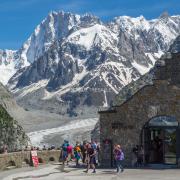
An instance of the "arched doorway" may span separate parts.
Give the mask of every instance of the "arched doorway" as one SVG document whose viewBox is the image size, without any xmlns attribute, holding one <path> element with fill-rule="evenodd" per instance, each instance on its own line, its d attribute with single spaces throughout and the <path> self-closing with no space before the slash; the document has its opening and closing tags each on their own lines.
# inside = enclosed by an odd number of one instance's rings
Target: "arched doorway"
<svg viewBox="0 0 180 180">
<path fill-rule="evenodd" d="M 144 148 L 144 161 L 148 164 L 152 163 L 153 164 L 177 164 L 177 158 L 179 150 L 178 141 L 179 137 L 179 124 L 175 117 L 171 116 L 157 116 L 151 119 L 144 125 L 141 138 L 142 138 L 142 144 Z"/>
</svg>

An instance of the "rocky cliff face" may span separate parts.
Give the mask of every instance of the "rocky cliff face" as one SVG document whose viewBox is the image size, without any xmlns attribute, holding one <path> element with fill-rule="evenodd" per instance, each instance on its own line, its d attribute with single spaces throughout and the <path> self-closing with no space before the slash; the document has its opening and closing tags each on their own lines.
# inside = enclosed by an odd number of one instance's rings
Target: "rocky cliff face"
<svg viewBox="0 0 180 180">
<path fill-rule="evenodd" d="M 169 51 L 172 53 L 179 53 L 180 51 L 180 34 L 175 40 L 170 47 Z"/>
<path fill-rule="evenodd" d="M 24 148 L 27 144 L 28 146 L 28 138 L 22 128 L 8 113 L 2 105 L 0 105 L 0 148 L 2 149 L 4 145 L 6 145 L 8 149 L 8 152 L 15 151 Z"/>
<path fill-rule="evenodd" d="M 114 103 L 115 106 L 119 105 L 126 101 L 130 98 L 137 92 L 142 88 L 148 85 L 152 85 L 153 84 L 153 80 L 158 79 L 164 80 L 168 80 L 169 83 L 175 85 L 180 84 L 180 77 L 179 79 L 180 71 L 180 63 L 178 63 L 177 59 L 179 58 L 180 54 L 180 36 L 178 36 L 174 41 L 167 52 L 157 61 L 155 65 L 151 70 L 136 81 L 129 84 L 121 90 L 119 94 L 116 97 Z"/>
<path fill-rule="evenodd" d="M 93 114 L 97 111 L 97 107 L 106 107 L 110 105 L 114 97 L 121 89 L 132 81 L 136 81 L 139 77 L 149 71 L 153 66 L 155 62 L 169 47 L 173 40 L 177 37 L 180 32 L 180 16 L 170 16 L 166 14 L 161 15 L 158 19 L 151 20 L 147 20 L 143 17 L 134 18 L 125 16 L 118 17 L 106 24 L 102 22 L 96 17 L 89 15 L 80 16 L 69 13 L 58 12 L 51 12 L 48 16 L 36 29 L 32 35 L 24 45 L 22 49 L 18 51 L 23 62 L 27 62 L 31 64 L 20 69 L 16 73 L 9 81 L 8 86 L 15 95 L 19 104 L 29 109 L 44 109 L 53 112 L 62 114 L 79 115 L 86 113 Z M 88 106 L 91 110 L 85 111 Z"/>
<path fill-rule="evenodd" d="M 13 107 L 15 112 L 16 106 L 17 106 L 15 102 L 12 98 L 11 94 L 5 89 L 1 83 L 0 85 L 0 150 L 5 144 L 8 148 L 8 151 L 12 151 L 20 149 L 25 146 L 26 146 L 28 142 L 28 138 L 22 128 L 18 123 L 17 121 L 12 118 L 8 112 L 8 111 L 11 112 L 13 111 Z"/>
</svg>

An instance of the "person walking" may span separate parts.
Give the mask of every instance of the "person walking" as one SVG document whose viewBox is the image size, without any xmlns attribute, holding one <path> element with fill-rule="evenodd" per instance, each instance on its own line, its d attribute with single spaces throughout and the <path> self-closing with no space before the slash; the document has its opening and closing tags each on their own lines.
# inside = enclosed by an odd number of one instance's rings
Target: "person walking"
<svg viewBox="0 0 180 180">
<path fill-rule="evenodd" d="M 118 174 L 121 168 L 121 172 L 125 171 L 124 170 L 123 166 L 124 154 L 122 150 L 120 145 L 116 145 L 114 149 L 114 155 L 116 163 L 117 172 Z"/>
<path fill-rule="evenodd" d="M 82 156 L 82 160 L 83 164 L 85 164 L 87 151 L 87 143 L 88 142 L 84 141 L 82 146 L 81 147 Z"/>
<path fill-rule="evenodd" d="M 87 159 L 86 157 L 87 161 L 87 170 L 85 171 L 87 174 L 91 166 L 93 168 L 93 172 L 91 173 L 96 173 L 96 166 L 95 168 L 96 160 L 96 151 L 93 147 L 93 145 L 89 144 L 88 143 L 87 155 Z"/>
<path fill-rule="evenodd" d="M 79 160 L 80 160 L 82 155 L 81 154 L 81 147 L 79 143 L 80 142 L 76 142 L 76 146 L 74 148 L 74 156 L 76 160 L 76 167 L 79 166 Z"/>
<path fill-rule="evenodd" d="M 64 142 L 62 146 L 62 154 L 63 166 L 67 160 L 68 155 L 67 150 L 68 145 L 69 147 L 69 142 L 65 140 L 64 141 Z"/>
<path fill-rule="evenodd" d="M 67 150 L 67 165 L 68 165 L 72 158 L 73 146 L 69 144 L 68 143 Z"/>
</svg>

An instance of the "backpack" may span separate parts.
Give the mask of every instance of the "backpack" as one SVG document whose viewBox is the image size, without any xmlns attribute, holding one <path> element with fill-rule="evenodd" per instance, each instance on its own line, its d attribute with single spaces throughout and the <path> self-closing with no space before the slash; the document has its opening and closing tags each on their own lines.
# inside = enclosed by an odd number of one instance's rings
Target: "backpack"
<svg viewBox="0 0 180 180">
<path fill-rule="evenodd" d="M 119 156 L 121 156 L 121 160 L 124 160 L 125 159 L 123 151 L 121 151 L 121 155 Z"/>
<path fill-rule="evenodd" d="M 80 146 L 75 146 L 74 151 L 77 152 L 81 152 L 81 150 Z"/>
<path fill-rule="evenodd" d="M 124 154 L 122 150 L 117 150 L 115 153 L 115 159 L 118 160 L 124 160 Z"/>
<path fill-rule="evenodd" d="M 92 144 L 91 147 L 95 150 L 97 150 L 97 145 L 96 144 Z"/>
<path fill-rule="evenodd" d="M 64 143 L 62 147 L 63 151 L 67 151 L 68 144 L 67 146 L 66 142 L 65 145 Z"/>
</svg>

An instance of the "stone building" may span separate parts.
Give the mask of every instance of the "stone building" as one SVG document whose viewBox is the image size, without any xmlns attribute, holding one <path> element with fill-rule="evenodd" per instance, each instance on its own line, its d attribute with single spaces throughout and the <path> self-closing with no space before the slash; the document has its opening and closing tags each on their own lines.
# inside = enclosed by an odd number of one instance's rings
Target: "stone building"
<svg viewBox="0 0 180 180">
<path fill-rule="evenodd" d="M 102 151 L 101 156 L 101 162 L 102 166 L 113 166 L 113 155 L 112 150 L 114 144 L 120 144 L 122 147 L 125 154 L 125 164 L 131 166 L 133 158 L 132 148 L 137 145 L 142 145 L 144 150 L 144 162 L 147 164 L 155 164 L 153 163 L 161 164 L 180 165 L 180 125 L 179 127 L 180 119 L 180 53 L 168 53 L 158 61 L 153 69 L 137 81 L 130 84 L 123 89 L 117 97 L 116 100 L 115 105 L 106 111 L 100 111 L 100 138 Z"/>
</svg>

